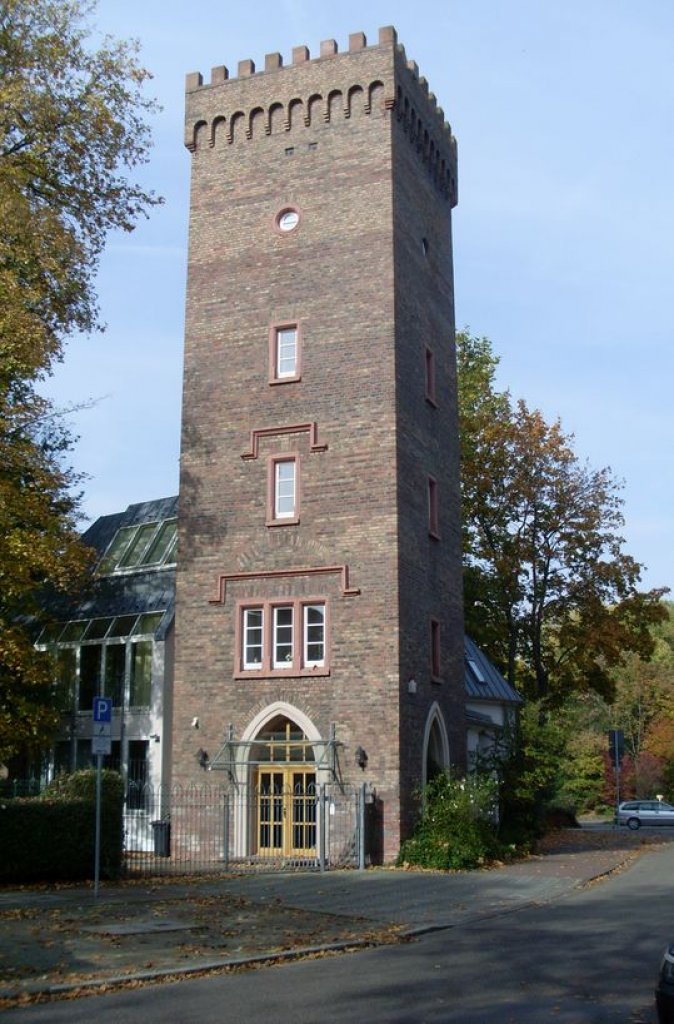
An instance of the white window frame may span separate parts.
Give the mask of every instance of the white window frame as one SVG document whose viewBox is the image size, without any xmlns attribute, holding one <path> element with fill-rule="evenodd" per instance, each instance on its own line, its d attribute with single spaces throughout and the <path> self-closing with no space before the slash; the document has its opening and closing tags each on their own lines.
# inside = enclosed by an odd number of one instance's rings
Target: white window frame
<svg viewBox="0 0 674 1024">
<path fill-rule="evenodd" d="M 284 675 L 330 675 L 329 648 L 329 606 L 323 596 L 312 598 L 286 598 L 237 603 L 236 648 L 234 674 L 239 678 L 254 676 L 270 677 Z M 309 622 L 313 611 L 322 613 L 322 621 Z M 249 654 L 261 652 L 261 661 L 252 661 Z M 251 633 L 261 630 L 261 636 L 251 641 Z"/>
<path fill-rule="evenodd" d="M 251 606 L 243 609 L 241 638 L 242 652 L 242 666 L 244 670 L 259 670 L 263 667 L 264 661 L 265 612 L 264 606 Z M 250 650 L 259 648 L 260 661 L 249 661 L 248 654 Z M 249 643 L 249 637 L 252 632 L 258 629 L 260 633 L 260 643 Z M 260 616 L 259 624 L 253 626 L 249 621 L 253 613 Z"/>
<path fill-rule="evenodd" d="M 297 462 L 296 457 L 285 459 L 279 458 L 274 460 L 273 474 L 274 478 L 273 514 L 274 520 L 295 519 L 297 510 Z M 288 469 L 292 470 L 289 474 L 284 475 Z"/>
<path fill-rule="evenodd" d="M 303 604 L 303 621 L 302 636 L 303 644 L 302 663 L 305 668 L 323 667 L 326 662 L 326 617 L 327 611 L 325 603 Z M 323 655 L 319 658 L 312 658 L 309 654 L 309 647 L 320 645 Z M 321 611 L 321 622 L 309 623 L 310 612 Z M 309 638 L 310 630 L 315 631 L 320 628 L 320 640 Z"/>
<path fill-rule="evenodd" d="M 285 321 L 271 324 L 269 330 L 269 364 L 268 371 L 270 385 L 301 381 L 301 349 L 302 345 L 301 328 L 299 321 Z"/>
<path fill-rule="evenodd" d="M 272 613 L 272 668 L 277 669 L 284 669 L 294 666 L 295 662 L 295 609 L 293 605 L 274 605 Z M 289 613 L 289 622 L 279 623 L 279 619 L 282 613 Z"/>
<path fill-rule="evenodd" d="M 281 380 L 288 378 L 293 378 L 297 377 L 298 355 L 298 330 L 296 324 L 276 328 L 275 354 L 276 358 L 276 379 Z"/>
</svg>

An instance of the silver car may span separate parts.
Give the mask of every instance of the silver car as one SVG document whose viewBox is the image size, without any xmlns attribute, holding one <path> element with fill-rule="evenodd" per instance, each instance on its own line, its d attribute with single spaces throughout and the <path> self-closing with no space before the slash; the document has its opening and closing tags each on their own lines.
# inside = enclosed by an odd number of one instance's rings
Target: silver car
<svg viewBox="0 0 674 1024">
<path fill-rule="evenodd" d="M 674 805 L 658 800 L 632 800 L 620 803 L 616 817 L 617 824 L 621 825 L 625 824 L 631 829 L 636 830 L 642 825 L 646 826 L 657 825 L 674 825 Z"/>
</svg>

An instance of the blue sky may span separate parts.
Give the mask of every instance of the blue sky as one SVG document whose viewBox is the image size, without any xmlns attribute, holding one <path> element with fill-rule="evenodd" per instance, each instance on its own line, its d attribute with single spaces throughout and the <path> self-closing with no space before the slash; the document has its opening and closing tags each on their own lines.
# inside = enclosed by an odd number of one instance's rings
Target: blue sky
<svg viewBox="0 0 674 1024">
<path fill-rule="evenodd" d="M 564 0 L 434 0 L 323 4 L 301 0 L 259 0 L 248 5 L 204 0 L 194 5 L 156 0 L 100 0 L 96 20 L 102 30 L 141 40 L 143 61 L 155 76 L 150 88 L 164 107 L 154 122 L 155 145 L 142 179 L 166 198 L 166 204 L 129 236 L 111 236 L 99 277 L 99 294 L 107 331 L 102 337 L 74 338 L 48 390 L 60 403 L 98 401 L 72 418 L 80 439 L 72 461 L 87 475 L 83 508 L 88 519 L 177 491 L 189 171 L 189 156 L 183 145 L 184 74 L 225 63 L 235 75 L 238 60 L 250 58 L 263 68 L 265 53 L 280 51 L 288 63 L 294 45 L 306 44 L 315 57 L 322 39 L 334 38 L 344 50 L 351 32 L 363 31 L 375 43 L 379 26 L 394 24 L 409 58 L 415 60 L 445 112 L 459 143 L 459 201 L 454 220 L 457 325 L 489 337 L 501 361 L 499 383 L 575 435 L 575 451 L 595 468 L 608 465 L 624 483 L 626 550 L 646 565 L 644 585 L 674 587 L 674 545 L 671 539 L 674 345 L 672 269 L 674 265 L 674 5 L 670 0 Z"/>
</svg>

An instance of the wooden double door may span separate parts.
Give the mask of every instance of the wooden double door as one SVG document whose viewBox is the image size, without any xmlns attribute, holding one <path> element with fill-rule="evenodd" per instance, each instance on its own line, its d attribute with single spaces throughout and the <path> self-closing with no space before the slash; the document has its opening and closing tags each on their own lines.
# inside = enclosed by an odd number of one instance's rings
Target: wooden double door
<svg viewBox="0 0 674 1024">
<path fill-rule="evenodd" d="M 312 857 L 316 855 L 318 802 L 315 770 L 299 766 L 278 766 L 271 768 L 259 768 L 257 774 L 257 837 L 258 853 L 262 855 L 288 857 Z"/>
</svg>

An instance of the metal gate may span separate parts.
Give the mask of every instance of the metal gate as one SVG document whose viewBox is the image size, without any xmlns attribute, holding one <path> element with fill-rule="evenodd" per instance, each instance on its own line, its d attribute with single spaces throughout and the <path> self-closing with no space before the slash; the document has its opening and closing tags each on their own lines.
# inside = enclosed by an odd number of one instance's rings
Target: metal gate
<svg viewBox="0 0 674 1024">
<path fill-rule="evenodd" d="M 124 868 L 127 875 L 194 874 L 209 872 L 309 869 L 322 871 L 338 867 L 365 867 L 367 857 L 366 810 L 371 810 L 367 787 L 344 788 L 334 784 L 316 784 L 314 772 L 305 767 L 277 770 L 272 767 L 257 774 L 256 785 L 237 790 L 230 786 L 209 785 L 165 788 L 144 786 L 128 798 L 124 818 Z"/>
</svg>

